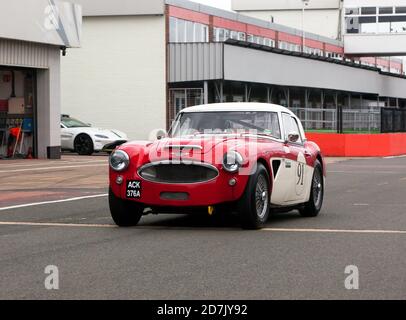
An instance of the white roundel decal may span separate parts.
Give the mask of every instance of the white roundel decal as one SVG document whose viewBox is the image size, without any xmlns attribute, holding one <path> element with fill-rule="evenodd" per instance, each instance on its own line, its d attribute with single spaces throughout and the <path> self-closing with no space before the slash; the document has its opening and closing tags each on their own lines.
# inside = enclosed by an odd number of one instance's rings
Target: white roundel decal
<svg viewBox="0 0 406 320">
<path fill-rule="evenodd" d="M 306 175 L 306 160 L 304 155 L 301 151 L 298 155 L 298 158 L 296 163 L 295 186 L 296 195 L 299 196 L 303 194 L 305 187 L 306 183 L 305 179 Z"/>
</svg>

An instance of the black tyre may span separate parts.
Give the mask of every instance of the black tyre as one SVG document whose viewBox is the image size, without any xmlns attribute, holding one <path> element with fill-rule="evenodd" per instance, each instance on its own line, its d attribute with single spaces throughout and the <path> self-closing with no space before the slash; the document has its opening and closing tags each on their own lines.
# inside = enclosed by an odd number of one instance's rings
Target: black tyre
<svg viewBox="0 0 406 320">
<path fill-rule="evenodd" d="M 141 218 L 142 217 L 144 208 L 139 204 L 134 202 L 121 199 L 115 196 L 111 189 L 109 189 L 109 205 L 112 218 L 116 225 L 123 227 L 128 227 L 137 225 Z"/>
<path fill-rule="evenodd" d="M 311 190 L 310 197 L 309 201 L 305 204 L 303 208 L 299 210 L 301 216 L 306 217 L 316 217 L 319 213 L 322 207 L 324 196 L 324 185 L 323 170 L 321 165 L 319 161 L 316 161 L 311 186 Z"/>
<path fill-rule="evenodd" d="M 238 204 L 238 210 L 240 214 L 242 229 L 260 229 L 268 220 L 270 209 L 270 191 L 269 174 L 264 166 L 258 162 L 256 172 L 250 176 L 249 180 L 244 193 Z"/>
<path fill-rule="evenodd" d="M 86 134 L 79 134 L 75 139 L 74 144 L 75 152 L 76 152 L 80 155 L 92 155 L 94 151 L 94 148 L 92 139 Z"/>
</svg>

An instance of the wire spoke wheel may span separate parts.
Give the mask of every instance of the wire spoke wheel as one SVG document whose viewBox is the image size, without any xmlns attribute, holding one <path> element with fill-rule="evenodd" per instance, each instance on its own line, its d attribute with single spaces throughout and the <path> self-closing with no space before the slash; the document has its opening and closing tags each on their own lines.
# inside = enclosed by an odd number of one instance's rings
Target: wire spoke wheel
<svg viewBox="0 0 406 320">
<path fill-rule="evenodd" d="M 263 219 L 267 211 L 269 199 L 269 195 L 268 184 L 265 177 L 263 175 L 259 175 L 257 183 L 256 185 L 255 196 L 255 200 L 256 210 L 257 214 L 260 219 Z"/>
<path fill-rule="evenodd" d="M 313 195 L 313 200 L 316 208 L 319 208 L 322 198 L 323 185 L 322 184 L 322 178 L 320 174 L 320 171 L 317 170 L 315 173 L 314 178 L 312 183 Z"/>
</svg>

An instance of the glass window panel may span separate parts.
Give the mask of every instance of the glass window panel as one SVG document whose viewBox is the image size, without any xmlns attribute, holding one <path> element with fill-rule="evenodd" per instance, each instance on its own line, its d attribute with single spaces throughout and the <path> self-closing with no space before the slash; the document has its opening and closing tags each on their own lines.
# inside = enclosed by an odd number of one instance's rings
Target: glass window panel
<svg viewBox="0 0 406 320">
<path fill-rule="evenodd" d="M 406 21 L 402 22 L 395 22 L 391 23 L 391 32 L 394 33 L 405 33 L 406 31 Z"/>
<path fill-rule="evenodd" d="M 217 42 L 219 41 L 218 36 L 218 28 L 214 27 L 213 30 L 213 41 Z"/>
<path fill-rule="evenodd" d="M 404 16 L 396 15 L 392 15 L 394 16 L 383 16 L 379 17 L 379 22 L 399 22 L 406 21 L 406 15 Z"/>
<path fill-rule="evenodd" d="M 365 23 L 367 24 L 362 24 L 360 25 L 361 33 L 377 33 L 377 24 L 375 23 L 371 23 L 373 24 Z"/>
<path fill-rule="evenodd" d="M 346 29 L 347 33 L 359 33 L 359 18 L 357 17 L 353 17 L 355 18 L 346 18 Z"/>
<path fill-rule="evenodd" d="M 396 6 L 395 11 L 397 14 L 402 13 L 406 13 L 406 7 L 397 7 Z"/>
<path fill-rule="evenodd" d="M 194 23 L 190 21 L 186 21 L 186 42 L 194 42 L 194 34 L 195 32 L 194 27 Z"/>
<path fill-rule="evenodd" d="M 177 19 L 172 17 L 170 17 L 170 42 L 177 42 Z"/>
<path fill-rule="evenodd" d="M 186 21 L 184 20 L 178 19 L 177 24 L 177 42 L 186 42 L 185 29 L 186 31 Z"/>
<path fill-rule="evenodd" d="M 359 8 L 346 8 L 345 10 L 345 14 L 348 15 L 358 15 L 359 13 Z"/>
<path fill-rule="evenodd" d="M 375 7 L 362 7 L 361 10 L 361 14 L 364 15 L 375 15 L 377 11 L 377 8 Z"/>
<path fill-rule="evenodd" d="M 203 26 L 204 40 L 202 41 L 206 42 L 209 42 L 209 27 L 205 25 Z"/>
<path fill-rule="evenodd" d="M 224 41 L 225 37 L 225 29 L 221 28 L 219 30 L 219 40 L 220 42 Z"/>
<path fill-rule="evenodd" d="M 224 31 L 224 41 L 225 41 L 230 38 L 230 31 L 226 29 Z"/>
<path fill-rule="evenodd" d="M 379 8 L 379 14 L 392 14 L 393 12 L 393 7 L 383 7 Z"/>
<path fill-rule="evenodd" d="M 230 34 L 230 38 L 233 39 L 238 40 L 238 32 L 236 31 L 231 31 Z"/>
<path fill-rule="evenodd" d="M 359 17 L 359 20 L 358 20 L 360 24 L 369 24 L 376 23 L 376 18 L 375 16 L 373 17 Z"/>
<path fill-rule="evenodd" d="M 378 32 L 381 33 L 390 33 L 390 23 L 388 22 L 384 23 L 379 23 L 378 26 Z"/>
<path fill-rule="evenodd" d="M 246 34 L 243 32 L 239 32 L 238 35 L 238 40 L 243 41 L 247 40 L 246 39 Z"/>
</svg>

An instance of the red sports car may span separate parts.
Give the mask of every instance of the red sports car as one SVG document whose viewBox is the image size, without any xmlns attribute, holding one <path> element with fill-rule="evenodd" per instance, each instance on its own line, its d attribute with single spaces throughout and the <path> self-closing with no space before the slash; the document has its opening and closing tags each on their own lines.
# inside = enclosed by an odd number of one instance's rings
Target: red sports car
<svg viewBox="0 0 406 320">
<path fill-rule="evenodd" d="M 298 209 L 301 215 L 307 217 L 317 216 L 321 209 L 324 195 L 325 173 L 325 165 L 319 147 L 313 142 L 307 140 L 300 120 L 288 109 L 277 105 L 253 103 L 223 103 L 186 108 L 179 113 L 169 133 L 158 137 L 156 141 L 137 141 L 124 144 L 117 148 L 110 156 L 110 175 L 109 204 L 112 217 L 115 223 L 120 226 L 132 226 L 137 224 L 142 216 L 149 213 L 194 213 L 203 209 L 210 214 L 225 209 L 239 214 L 243 228 L 252 229 L 261 228 L 266 222 L 270 213 L 274 210 L 288 210 Z"/>
</svg>

